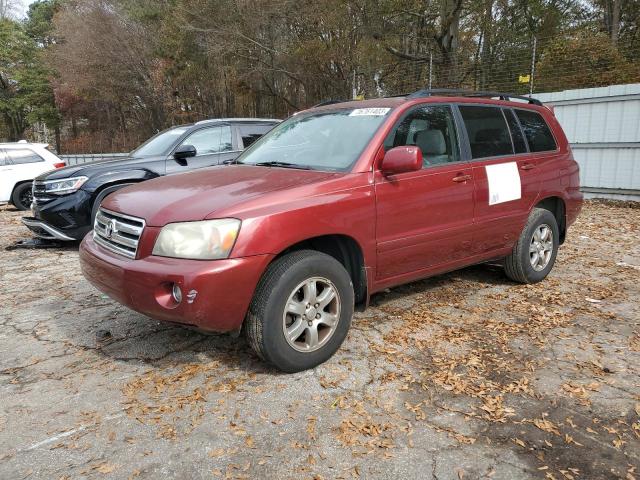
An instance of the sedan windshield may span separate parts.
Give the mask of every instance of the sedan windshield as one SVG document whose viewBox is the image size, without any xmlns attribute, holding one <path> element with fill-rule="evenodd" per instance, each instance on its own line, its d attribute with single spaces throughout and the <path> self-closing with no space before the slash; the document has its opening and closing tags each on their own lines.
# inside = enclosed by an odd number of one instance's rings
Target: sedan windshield
<svg viewBox="0 0 640 480">
<path fill-rule="evenodd" d="M 237 163 L 287 168 L 297 168 L 340 171 L 349 171 L 391 109 L 387 108 L 357 108 L 315 112 L 293 116 L 275 128 L 255 143 L 238 159 Z"/>
<path fill-rule="evenodd" d="M 159 133 L 144 143 L 135 150 L 131 152 L 131 156 L 142 157 L 154 156 L 167 154 L 174 145 L 178 138 L 184 134 L 189 129 L 182 127 L 175 127 Z"/>
</svg>

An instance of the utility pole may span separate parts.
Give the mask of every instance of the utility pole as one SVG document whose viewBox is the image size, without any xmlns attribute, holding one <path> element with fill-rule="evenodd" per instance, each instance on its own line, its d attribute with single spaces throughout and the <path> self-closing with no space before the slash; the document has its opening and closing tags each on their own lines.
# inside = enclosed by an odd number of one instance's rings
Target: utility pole
<svg viewBox="0 0 640 480">
<path fill-rule="evenodd" d="M 429 57 L 429 77 L 428 88 L 431 89 L 432 87 L 432 76 L 433 60 L 433 56 L 432 52 L 430 52 Z"/>
<path fill-rule="evenodd" d="M 537 43 L 537 39 L 535 36 L 533 39 L 532 58 L 530 76 L 530 98 L 533 94 L 534 83 L 535 65 L 536 53 Z"/>
</svg>

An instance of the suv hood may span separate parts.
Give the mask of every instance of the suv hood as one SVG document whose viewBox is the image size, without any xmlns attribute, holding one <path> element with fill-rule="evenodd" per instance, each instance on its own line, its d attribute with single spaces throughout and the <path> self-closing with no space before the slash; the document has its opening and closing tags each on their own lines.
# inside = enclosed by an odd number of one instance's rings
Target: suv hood
<svg viewBox="0 0 640 480">
<path fill-rule="evenodd" d="M 102 173 L 139 168 L 138 163 L 148 162 L 153 159 L 147 158 L 123 157 L 114 157 L 114 158 L 85 163 L 77 165 L 64 167 L 59 169 L 47 172 L 37 177 L 35 181 L 56 180 L 79 176 L 86 176 L 90 178 L 95 175 Z"/>
<path fill-rule="evenodd" d="M 161 226 L 175 222 L 204 220 L 209 214 L 241 203 L 253 197 L 279 190 L 317 182 L 342 174 L 285 168 L 230 165 L 202 169 L 190 172 L 153 179 L 118 191 L 107 198 L 102 205 L 110 210 L 144 219 L 149 226 Z"/>
</svg>

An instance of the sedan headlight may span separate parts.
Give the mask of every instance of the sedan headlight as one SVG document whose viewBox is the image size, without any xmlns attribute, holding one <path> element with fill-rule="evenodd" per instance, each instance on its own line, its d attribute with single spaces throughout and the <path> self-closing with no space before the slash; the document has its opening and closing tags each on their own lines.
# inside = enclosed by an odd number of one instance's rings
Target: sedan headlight
<svg viewBox="0 0 640 480">
<path fill-rule="evenodd" d="M 153 255 L 167 257 L 204 260 L 223 259 L 229 256 L 234 245 L 240 228 L 241 220 L 233 219 L 217 219 L 211 220 L 168 224 L 162 228 L 154 246 Z"/>
<path fill-rule="evenodd" d="M 85 176 L 80 176 L 78 177 L 74 177 L 58 180 L 52 180 L 44 182 L 45 188 L 46 193 L 57 195 L 61 195 L 76 192 L 89 178 Z"/>
</svg>

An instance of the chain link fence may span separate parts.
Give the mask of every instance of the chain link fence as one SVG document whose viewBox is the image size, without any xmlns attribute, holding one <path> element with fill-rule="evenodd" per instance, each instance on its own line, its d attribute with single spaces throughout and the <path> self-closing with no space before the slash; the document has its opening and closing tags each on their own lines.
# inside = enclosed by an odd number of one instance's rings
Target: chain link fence
<svg viewBox="0 0 640 480">
<path fill-rule="evenodd" d="M 434 50 L 413 54 L 414 59 L 400 59 L 396 62 L 361 70 L 354 75 L 353 98 L 371 98 L 409 93 L 422 88 L 456 88 L 472 90 L 507 92 L 517 94 L 532 95 L 536 93 L 640 82 L 640 43 L 631 39 L 618 41 L 615 45 L 606 35 L 583 35 L 568 37 L 536 38 L 502 44 L 489 48 L 478 42 L 474 54 L 452 54 Z"/>
</svg>

